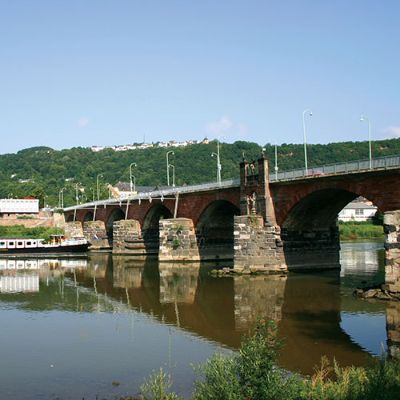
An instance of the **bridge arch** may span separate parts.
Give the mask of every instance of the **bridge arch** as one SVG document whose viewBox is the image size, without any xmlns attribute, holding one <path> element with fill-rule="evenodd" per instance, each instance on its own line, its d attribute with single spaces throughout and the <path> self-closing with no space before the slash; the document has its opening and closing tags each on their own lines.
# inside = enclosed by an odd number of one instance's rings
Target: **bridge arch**
<svg viewBox="0 0 400 400">
<path fill-rule="evenodd" d="M 142 230 L 155 229 L 159 230 L 159 223 L 160 219 L 165 219 L 172 218 L 172 214 L 171 212 L 165 205 L 158 203 L 151 207 L 147 212 L 143 220 Z"/>
<path fill-rule="evenodd" d="M 322 268 L 339 268 L 340 235 L 337 221 L 340 211 L 348 204 L 361 195 L 349 189 L 330 187 L 309 192 L 299 199 L 286 214 L 281 227 L 281 236 L 284 243 L 285 257 L 289 268 L 299 267 L 299 264 L 306 264 L 318 266 Z"/>
<path fill-rule="evenodd" d="M 210 203 L 202 212 L 197 222 L 196 231 L 199 248 L 202 258 L 213 257 L 220 256 L 216 258 L 233 258 L 233 244 L 234 216 L 240 214 L 240 211 L 238 207 L 232 203 L 226 200 L 217 200 Z"/>
<path fill-rule="evenodd" d="M 142 229 L 142 235 L 144 242 L 145 247 L 148 254 L 158 254 L 159 248 L 159 221 L 162 219 L 167 219 L 172 218 L 172 214 L 170 210 L 164 205 L 160 203 L 156 203 L 148 210 L 143 220 Z"/>
<path fill-rule="evenodd" d="M 336 219 L 340 211 L 350 202 L 360 195 L 343 189 L 333 188 L 327 188 L 325 189 L 317 190 L 310 193 L 301 198 L 298 202 L 294 204 L 287 214 L 285 220 L 283 221 L 282 228 L 291 231 L 299 231 L 328 228 L 336 224 Z"/>
<path fill-rule="evenodd" d="M 125 214 L 123 210 L 120 207 L 112 209 L 112 210 L 107 219 L 106 224 L 106 228 L 107 236 L 110 238 L 114 237 L 113 236 L 113 223 L 117 221 L 121 220 L 125 218 Z"/>
<path fill-rule="evenodd" d="M 92 221 L 94 216 L 94 215 L 93 211 L 87 211 L 84 216 L 83 218 L 83 222 L 85 222 Z"/>
</svg>

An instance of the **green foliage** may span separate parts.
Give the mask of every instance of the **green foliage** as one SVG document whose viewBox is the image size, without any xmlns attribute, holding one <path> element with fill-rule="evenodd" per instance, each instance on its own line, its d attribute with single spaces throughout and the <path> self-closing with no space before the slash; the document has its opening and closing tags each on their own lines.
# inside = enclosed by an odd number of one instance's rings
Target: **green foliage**
<svg viewBox="0 0 400 400">
<path fill-rule="evenodd" d="M 375 362 L 368 368 L 359 368 L 353 367 L 343 368 L 339 367 L 335 362 L 332 368 L 327 359 L 323 358 L 320 366 L 311 379 L 300 381 L 302 387 L 299 399 L 322 400 L 388 400 L 400 398 L 400 361 L 382 359 Z"/>
<path fill-rule="evenodd" d="M 369 222 L 359 222 L 356 221 L 352 222 L 340 222 L 339 225 L 340 236 L 341 240 L 369 239 L 383 239 L 384 234 L 382 225 L 376 225 Z"/>
<path fill-rule="evenodd" d="M 236 400 L 242 399 L 265 400 L 290 399 L 296 393 L 295 378 L 288 378 L 276 365 L 278 355 L 281 345 L 277 338 L 277 332 L 276 325 L 271 322 L 260 321 L 257 325 L 253 335 L 244 339 L 239 354 L 229 360 L 219 355 L 215 356 L 204 365 L 203 370 L 205 377 L 205 381 L 196 383 L 194 399 L 199 400 L 223 399 Z"/>
<path fill-rule="evenodd" d="M 194 400 L 266 400 L 270 399 L 301 400 L 385 400 L 400 399 L 400 360 L 377 360 L 367 368 L 355 367 L 342 368 L 335 361 L 332 367 L 326 358 L 322 358 L 321 363 L 311 378 L 302 378 L 297 375 L 289 375 L 276 366 L 280 345 L 277 336 L 276 326 L 270 322 L 259 321 L 253 335 L 244 339 L 238 354 L 232 357 L 227 357 L 217 354 L 197 369 L 202 373 L 203 378 L 195 382 Z M 154 374 L 142 388 L 146 400 L 167 399 L 177 399 L 176 395 L 168 392 L 171 386 L 171 379 L 160 370 L 159 374 Z"/>
<path fill-rule="evenodd" d="M 143 400 L 179 400 L 179 397 L 174 393 L 170 393 L 169 390 L 172 385 L 172 381 L 170 375 L 165 374 L 162 368 L 157 372 L 153 373 L 146 382 L 142 384 L 140 388 L 141 396 Z"/>
<path fill-rule="evenodd" d="M 10 226 L 0 226 L 0 238 L 40 238 L 49 241 L 50 235 L 55 234 L 64 234 L 63 230 L 60 228 L 49 228 L 41 227 L 27 228 L 22 225 L 14 225 Z"/>
<path fill-rule="evenodd" d="M 47 147 L 34 147 L 11 154 L 0 155 L 0 198 L 34 196 L 40 200 L 40 205 L 48 204 L 57 207 L 59 191 L 64 188 L 64 204 L 68 206 L 76 203 L 75 183 L 81 183 L 86 192 L 79 194 L 81 201 L 91 201 L 97 190 L 96 179 L 98 174 L 104 174 L 99 179 L 99 187 L 102 199 L 108 196 L 107 183 L 115 184 L 119 181 L 129 182 L 129 165 L 134 161 L 137 165 L 133 172 L 136 178 L 136 184 L 153 186 L 166 185 L 166 174 L 165 155 L 168 149 L 157 147 L 116 152 L 110 149 L 94 152 L 87 148 L 75 148 L 57 151 Z M 170 161 L 176 167 L 176 185 L 210 182 L 216 179 L 216 167 L 215 160 L 211 159 L 211 153 L 216 151 L 216 141 L 208 143 L 175 148 Z M 323 145 L 308 145 L 308 159 L 310 168 L 333 163 L 368 159 L 368 142 L 346 142 Z M 261 147 L 255 143 L 239 141 L 231 144 L 222 143 L 221 149 L 222 179 L 239 177 L 239 164 L 244 154 L 247 160 L 256 159 L 261 153 Z M 280 171 L 304 167 L 303 144 L 283 144 L 278 147 L 278 166 Z M 400 138 L 373 142 L 373 157 L 400 154 Z M 272 165 L 274 162 L 274 145 L 265 144 L 265 155 Z"/>
</svg>

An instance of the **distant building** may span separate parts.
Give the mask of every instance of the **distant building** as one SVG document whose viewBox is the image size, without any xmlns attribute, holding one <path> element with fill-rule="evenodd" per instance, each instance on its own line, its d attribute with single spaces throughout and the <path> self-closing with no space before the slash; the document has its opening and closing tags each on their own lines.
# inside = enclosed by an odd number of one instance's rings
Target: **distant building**
<svg viewBox="0 0 400 400">
<path fill-rule="evenodd" d="M 39 212 L 39 199 L 0 199 L 0 218 L 20 216 L 23 215 L 37 215 Z"/>
<path fill-rule="evenodd" d="M 348 222 L 352 221 L 363 222 L 370 220 L 374 217 L 377 211 L 377 207 L 375 206 L 369 201 L 361 197 L 360 197 L 350 203 L 344 207 L 338 216 L 338 220 L 344 222 Z"/>
</svg>

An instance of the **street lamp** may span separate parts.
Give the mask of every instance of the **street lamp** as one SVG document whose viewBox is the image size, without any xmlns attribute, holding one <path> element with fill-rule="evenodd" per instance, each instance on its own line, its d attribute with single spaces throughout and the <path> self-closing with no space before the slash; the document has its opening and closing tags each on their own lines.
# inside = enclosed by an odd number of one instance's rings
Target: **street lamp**
<svg viewBox="0 0 400 400">
<path fill-rule="evenodd" d="M 360 120 L 362 122 L 367 121 L 368 123 L 368 136 L 369 154 L 369 168 L 372 169 L 372 155 L 371 136 L 371 124 L 369 118 L 363 115 L 361 115 Z"/>
<path fill-rule="evenodd" d="M 305 115 L 308 113 L 310 117 L 313 115 L 312 110 L 308 109 L 307 109 L 303 111 L 303 132 L 304 146 L 304 150 L 305 168 L 305 174 L 308 175 L 308 169 L 307 150 L 307 145 L 306 132 L 305 119 Z"/>
<path fill-rule="evenodd" d="M 274 166 L 275 174 L 275 180 L 278 180 L 278 169 L 277 152 L 277 144 L 275 144 L 275 168 Z"/>
<path fill-rule="evenodd" d="M 169 170 L 170 166 L 169 161 L 169 154 L 170 154 L 174 155 L 174 151 L 170 150 L 171 151 L 167 151 L 166 155 L 167 171 L 167 186 L 170 186 L 170 181 Z M 175 169 L 172 170 L 175 171 Z"/>
<path fill-rule="evenodd" d="M 168 169 L 171 168 L 172 168 L 173 172 L 172 186 L 175 187 L 175 166 L 173 164 L 169 164 Z M 168 173 L 169 175 L 169 172 Z"/>
<path fill-rule="evenodd" d="M 217 138 L 217 153 L 214 153 L 214 152 L 210 155 L 213 157 L 215 156 L 217 159 L 217 181 L 220 186 L 221 182 L 221 169 L 222 169 L 220 161 L 220 148 L 219 141 Z"/>
<path fill-rule="evenodd" d="M 103 174 L 98 174 L 96 180 L 97 197 L 98 202 L 100 199 L 100 195 L 99 180 L 100 177 L 103 177 Z"/>
<path fill-rule="evenodd" d="M 63 193 L 66 188 L 64 186 L 61 190 L 60 188 L 59 195 L 59 208 L 62 209 L 64 208 L 64 198 Z"/>
<path fill-rule="evenodd" d="M 133 162 L 134 163 L 131 163 L 129 167 L 130 173 L 130 192 L 135 191 L 134 188 L 135 190 L 135 185 L 133 185 L 132 178 L 133 177 L 132 172 L 132 166 L 137 167 L 137 164 Z"/>
<path fill-rule="evenodd" d="M 83 192 L 84 190 L 84 188 L 79 186 L 82 184 L 80 183 L 76 183 L 75 186 L 76 203 L 78 206 L 79 202 L 79 191 Z"/>
</svg>

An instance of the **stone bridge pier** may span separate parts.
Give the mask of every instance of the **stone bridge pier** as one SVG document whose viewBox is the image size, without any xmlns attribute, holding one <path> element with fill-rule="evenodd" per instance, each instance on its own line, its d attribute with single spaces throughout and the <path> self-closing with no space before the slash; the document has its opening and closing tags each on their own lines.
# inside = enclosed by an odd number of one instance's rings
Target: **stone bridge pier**
<svg viewBox="0 0 400 400">
<path fill-rule="evenodd" d="M 400 210 L 395 211 L 389 211 L 384 214 L 385 251 L 385 282 L 384 289 L 393 293 L 400 293 Z"/>
</svg>

